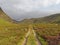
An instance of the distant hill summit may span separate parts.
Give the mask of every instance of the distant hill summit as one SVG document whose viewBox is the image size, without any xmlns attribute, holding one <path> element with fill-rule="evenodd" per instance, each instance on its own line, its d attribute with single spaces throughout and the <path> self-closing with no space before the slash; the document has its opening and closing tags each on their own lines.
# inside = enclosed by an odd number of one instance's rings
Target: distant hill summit
<svg viewBox="0 0 60 45">
<path fill-rule="evenodd" d="M 4 13 L 2 9 L 0 7 L 0 19 L 1 19 L 11 22 L 17 22 L 15 20 L 11 19 L 8 15 Z"/>
<path fill-rule="evenodd" d="M 21 23 L 30 23 L 28 22 L 33 23 L 60 23 L 60 13 L 56 14 L 52 14 L 52 15 L 40 18 L 38 18 L 26 19 L 22 20 Z"/>
</svg>

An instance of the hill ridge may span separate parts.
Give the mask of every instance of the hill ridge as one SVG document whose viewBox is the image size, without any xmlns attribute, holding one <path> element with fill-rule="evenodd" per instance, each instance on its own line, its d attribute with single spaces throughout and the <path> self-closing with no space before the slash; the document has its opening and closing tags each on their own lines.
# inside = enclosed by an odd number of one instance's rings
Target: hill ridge
<svg viewBox="0 0 60 45">
<path fill-rule="evenodd" d="M 37 18 L 25 19 L 19 22 L 24 23 L 60 23 L 60 13 L 56 13 L 58 14 L 53 14 L 49 16 L 46 16 L 41 18 Z"/>
</svg>

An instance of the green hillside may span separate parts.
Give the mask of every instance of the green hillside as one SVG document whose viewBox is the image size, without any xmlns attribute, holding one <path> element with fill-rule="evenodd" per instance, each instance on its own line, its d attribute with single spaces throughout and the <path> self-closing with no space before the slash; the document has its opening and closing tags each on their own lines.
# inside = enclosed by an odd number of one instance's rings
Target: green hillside
<svg viewBox="0 0 60 45">
<path fill-rule="evenodd" d="M 52 15 L 40 18 L 38 18 L 26 19 L 22 20 L 21 23 L 60 23 L 60 14 L 52 14 Z"/>
<path fill-rule="evenodd" d="M 60 14 L 53 14 L 50 16 L 44 17 L 39 20 L 40 22 L 51 23 L 60 23 Z M 38 20 L 38 19 L 37 18 L 37 20 Z"/>
<path fill-rule="evenodd" d="M 17 22 L 15 20 L 11 19 L 8 15 L 4 13 L 2 9 L 0 7 L 0 24 L 3 23 L 1 24 L 7 23 L 8 25 L 8 22 L 12 23 L 13 22 Z"/>
<path fill-rule="evenodd" d="M 20 44 L 21 45 L 27 32 L 27 30 L 24 30 L 26 29 L 22 26 L 15 23 L 17 22 L 15 21 L 8 16 L 3 12 L 1 8 L 0 9 L 0 45 L 18 45 L 19 42 Z M 21 34 L 21 32 L 22 32 L 22 33 Z"/>
</svg>

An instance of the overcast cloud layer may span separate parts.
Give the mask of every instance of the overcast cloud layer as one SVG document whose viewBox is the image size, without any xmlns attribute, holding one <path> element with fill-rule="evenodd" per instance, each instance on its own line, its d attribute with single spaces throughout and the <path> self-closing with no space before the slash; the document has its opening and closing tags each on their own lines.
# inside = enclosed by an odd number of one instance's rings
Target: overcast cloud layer
<svg viewBox="0 0 60 45">
<path fill-rule="evenodd" d="M 27 15 L 25 15 L 27 12 L 38 11 L 42 12 L 40 11 L 45 12 L 60 12 L 60 0 L 0 0 L 0 5 L 7 14 L 8 14 L 12 17 L 17 18 L 15 17 L 20 18 L 25 18 L 23 17 Z M 41 15 L 40 14 L 40 16 L 41 16 Z M 44 16 L 44 15 L 43 14 L 43 16 Z"/>
<path fill-rule="evenodd" d="M 13 6 L 18 9 L 22 9 L 28 11 L 34 10 L 37 9 L 39 10 L 41 8 L 46 8 L 53 5 L 57 5 L 60 4 L 60 0 L 23 0 L 19 1 L 19 3 L 17 2 L 18 3 Z"/>
</svg>

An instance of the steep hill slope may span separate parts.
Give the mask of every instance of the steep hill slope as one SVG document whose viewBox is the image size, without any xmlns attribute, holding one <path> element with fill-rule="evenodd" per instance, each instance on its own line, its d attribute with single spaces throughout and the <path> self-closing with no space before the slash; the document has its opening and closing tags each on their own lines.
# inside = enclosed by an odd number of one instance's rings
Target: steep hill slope
<svg viewBox="0 0 60 45">
<path fill-rule="evenodd" d="M 15 22 L 16 21 L 12 19 L 7 15 L 5 14 L 1 8 L 0 9 L 0 23 L 2 19 L 3 20 L 11 22 Z"/>
</svg>

